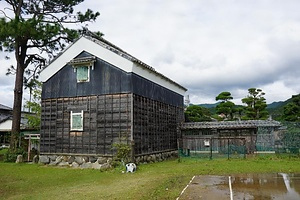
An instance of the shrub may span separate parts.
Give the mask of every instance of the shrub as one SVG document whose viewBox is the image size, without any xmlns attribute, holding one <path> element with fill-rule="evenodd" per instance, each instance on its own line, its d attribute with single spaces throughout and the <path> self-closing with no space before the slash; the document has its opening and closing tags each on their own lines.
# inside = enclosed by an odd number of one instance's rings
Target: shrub
<svg viewBox="0 0 300 200">
<path fill-rule="evenodd" d="M 113 145 L 113 149 L 116 149 L 116 160 L 118 160 L 122 162 L 123 163 L 128 162 L 130 159 L 130 155 L 131 149 L 130 145 L 122 143 L 114 143 Z"/>
<path fill-rule="evenodd" d="M 17 158 L 18 155 L 22 155 L 24 159 L 27 155 L 27 152 L 22 148 L 17 148 L 16 151 L 12 152 L 10 149 L 5 153 L 4 162 L 15 162 Z"/>
</svg>

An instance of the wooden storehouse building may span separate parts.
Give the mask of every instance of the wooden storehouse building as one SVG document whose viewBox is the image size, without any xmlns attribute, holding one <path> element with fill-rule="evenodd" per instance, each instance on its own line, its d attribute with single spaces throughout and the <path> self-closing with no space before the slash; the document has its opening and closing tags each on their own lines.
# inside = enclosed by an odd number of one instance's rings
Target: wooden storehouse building
<svg viewBox="0 0 300 200">
<path fill-rule="evenodd" d="M 57 57 L 41 72 L 40 77 L 43 83 L 42 94 L 41 137 L 40 155 L 70 155 L 113 156 L 115 152 L 112 147 L 114 143 L 125 143 L 131 146 L 133 157 L 155 154 L 177 150 L 177 140 L 180 134 L 179 125 L 183 120 L 183 96 L 187 89 L 163 75 L 150 66 L 139 60 L 106 40 L 89 36 L 82 36 Z"/>
</svg>

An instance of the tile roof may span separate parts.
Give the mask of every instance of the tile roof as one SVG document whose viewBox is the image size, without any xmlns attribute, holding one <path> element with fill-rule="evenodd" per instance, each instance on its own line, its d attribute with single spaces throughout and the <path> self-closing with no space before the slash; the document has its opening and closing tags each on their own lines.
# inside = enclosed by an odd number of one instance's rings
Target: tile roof
<svg viewBox="0 0 300 200">
<path fill-rule="evenodd" d="M 181 129 L 185 130 L 188 129 L 228 129 L 247 128 L 267 127 L 279 127 L 281 126 L 280 122 L 273 120 L 246 120 L 242 121 L 231 121 L 211 122 L 192 122 L 184 123 L 182 124 Z"/>
<path fill-rule="evenodd" d="M 160 73 L 155 70 L 154 68 L 138 59 L 126 52 L 120 48 L 113 44 L 101 37 L 97 37 L 97 38 L 94 37 L 89 35 L 87 36 L 85 35 L 84 37 L 90 40 L 107 49 L 133 62 L 138 64 L 143 67 L 151 71 L 160 76 L 164 79 L 170 82 L 171 82 L 182 89 L 187 91 L 187 89 L 179 84 L 172 80 Z"/>
<path fill-rule="evenodd" d="M 4 122 L 9 119 L 13 119 L 11 118 L 13 117 L 5 115 L 1 114 L 0 115 L 0 123 Z"/>
<path fill-rule="evenodd" d="M 13 109 L 9 107 L 4 105 L 0 104 L 0 110 L 11 110 Z"/>
</svg>

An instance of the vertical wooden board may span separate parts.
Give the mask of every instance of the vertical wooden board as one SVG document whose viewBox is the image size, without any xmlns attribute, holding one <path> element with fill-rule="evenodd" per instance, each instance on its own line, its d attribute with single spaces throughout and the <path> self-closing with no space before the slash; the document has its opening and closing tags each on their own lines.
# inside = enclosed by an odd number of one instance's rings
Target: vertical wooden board
<svg viewBox="0 0 300 200">
<path fill-rule="evenodd" d="M 178 108 L 161 102 L 151 100 L 144 97 L 138 97 L 136 94 L 134 97 L 134 135 L 136 146 L 136 152 L 141 151 L 149 153 L 153 151 L 160 151 L 172 149 L 177 149 L 177 126 L 180 121 L 179 116 L 175 114 Z M 137 144 L 140 136 L 141 145 Z M 139 146 L 142 149 L 138 149 Z"/>
<path fill-rule="evenodd" d="M 98 146 L 100 140 L 99 135 L 102 139 L 110 138 L 110 143 L 120 137 L 121 133 L 126 139 L 131 129 L 130 126 L 131 119 L 130 112 L 130 104 L 128 98 L 132 97 L 128 94 L 117 95 L 112 95 L 89 97 L 67 98 L 63 98 L 48 100 L 42 102 L 43 108 L 42 121 L 41 125 L 42 129 L 47 129 L 48 133 L 44 130 L 42 135 L 48 137 L 48 140 L 42 139 L 43 143 L 49 147 L 48 149 L 51 153 L 67 151 L 65 150 L 69 148 L 72 153 L 79 149 L 79 144 L 89 146 L 88 151 L 100 152 Z M 86 109 L 84 112 L 84 130 L 88 132 L 88 135 L 83 135 L 81 139 L 75 136 L 76 140 L 70 137 L 70 106 L 82 108 L 81 107 L 87 104 Z M 107 145 L 104 141 L 104 149 L 107 150 Z M 97 132 L 101 129 L 105 130 L 100 134 Z M 73 145 L 72 148 L 69 146 Z"/>
</svg>

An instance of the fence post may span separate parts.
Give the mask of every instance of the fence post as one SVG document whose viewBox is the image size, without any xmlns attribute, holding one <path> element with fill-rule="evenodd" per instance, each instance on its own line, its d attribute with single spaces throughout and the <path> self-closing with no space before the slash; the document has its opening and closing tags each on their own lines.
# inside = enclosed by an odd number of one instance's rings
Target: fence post
<svg viewBox="0 0 300 200">
<path fill-rule="evenodd" d="M 228 161 L 230 157 L 229 156 L 229 138 L 227 143 L 228 147 L 227 145 L 228 151 Z"/>
<path fill-rule="evenodd" d="M 244 159 L 246 159 L 246 139 L 244 139 L 243 142 L 244 146 L 243 144 L 244 148 Z"/>
<path fill-rule="evenodd" d="M 212 148 L 213 142 L 212 144 L 213 139 L 211 137 L 210 139 L 210 160 L 212 160 Z"/>
</svg>

